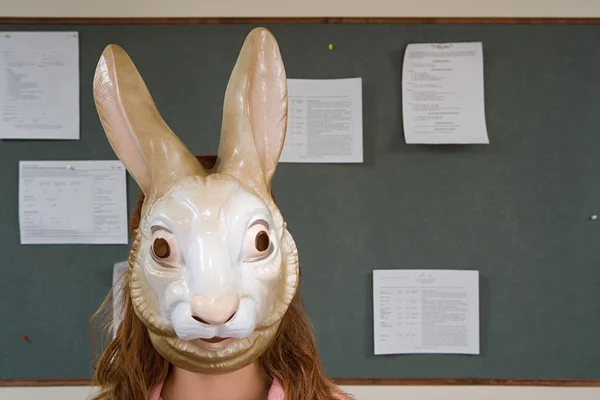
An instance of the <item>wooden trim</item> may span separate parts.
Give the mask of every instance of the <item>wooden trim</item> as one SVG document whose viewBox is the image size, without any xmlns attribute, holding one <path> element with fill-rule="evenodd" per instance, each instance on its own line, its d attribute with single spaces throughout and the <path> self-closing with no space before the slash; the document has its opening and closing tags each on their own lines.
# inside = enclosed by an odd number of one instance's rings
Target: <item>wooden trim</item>
<svg viewBox="0 0 600 400">
<path fill-rule="evenodd" d="M 600 380 L 578 380 L 556 379 L 492 379 L 478 378 L 474 379 L 464 378 L 451 379 L 435 378 L 430 379 L 376 378 L 372 379 L 366 378 L 341 378 L 335 380 L 336 384 L 342 386 L 543 386 L 566 387 L 600 387 Z"/>
<path fill-rule="evenodd" d="M 0 380 L 0 387 L 69 387 L 92 386 L 92 379 L 8 379 L 6 380 Z"/>
<path fill-rule="evenodd" d="M 116 24 L 133 25 L 188 25 L 211 24 L 339 24 L 529 24 L 534 25 L 547 24 L 600 25 L 600 18 L 510 18 L 488 17 L 475 18 L 433 17 L 242 17 L 182 17 L 178 18 L 158 17 L 89 18 L 81 17 L 0 17 L 0 24 L 42 24 L 55 25 L 59 24 L 76 25 L 112 25 Z"/>
<path fill-rule="evenodd" d="M 600 380 L 540 379 L 470 379 L 466 378 L 452 379 L 444 379 L 436 378 L 430 379 L 376 378 L 339 378 L 334 380 L 337 385 L 344 386 L 511 386 L 564 387 L 600 387 Z M 92 386 L 92 379 L 10 379 L 8 380 L 0 380 L 0 387 L 71 387 Z"/>
</svg>

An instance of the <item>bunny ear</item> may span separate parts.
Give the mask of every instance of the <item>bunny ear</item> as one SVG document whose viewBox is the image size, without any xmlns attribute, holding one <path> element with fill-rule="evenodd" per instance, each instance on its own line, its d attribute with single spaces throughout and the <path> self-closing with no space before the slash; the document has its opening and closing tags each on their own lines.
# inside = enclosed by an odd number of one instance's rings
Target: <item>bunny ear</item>
<svg viewBox="0 0 600 400">
<path fill-rule="evenodd" d="M 284 67 L 278 45 L 272 34 L 265 28 L 256 28 L 246 38 L 230 78 L 225 95 L 221 137 L 218 154 L 217 170 L 235 177 L 255 188 L 260 187 L 268 192 L 285 140 L 287 125 L 287 81 Z"/>
<path fill-rule="evenodd" d="M 205 171 L 192 154 L 170 129 L 160 115 L 150 94 L 142 78 L 132 61 L 123 49 L 115 45 L 109 45 L 102 54 L 95 73 L 93 89 L 95 102 L 100 119 L 112 148 L 136 181 L 146 196 L 151 194 L 158 195 L 167 191 L 179 179 L 200 174 L 205 175 Z"/>
</svg>

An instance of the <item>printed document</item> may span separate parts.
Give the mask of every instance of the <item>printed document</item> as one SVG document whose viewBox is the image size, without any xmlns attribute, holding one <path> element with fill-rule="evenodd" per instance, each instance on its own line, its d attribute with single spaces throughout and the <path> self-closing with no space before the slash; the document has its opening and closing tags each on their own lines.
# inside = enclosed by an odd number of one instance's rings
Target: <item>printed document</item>
<svg viewBox="0 0 600 400">
<path fill-rule="evenodd" d="M 127 216 L 126 171 L 121 161 L 21 161 L 19 167 L 19 219 L 21 244 L 128 244 Z"/>
<path fill-rule="evenodd" d="M 287 132 L 280 160 L 281 162 L 296 163 L 363 163 L 362 91 L 362 78 L 356 78 L 344 79 L 318 80 L 288 79 L 288 115 Z"/>
<path fill-rule="evenodd" d="M 462 354 L 479 354 L 479 271 L 439 270 L 374 270 L 373 275 L 374 301 L 374 351 L 376 355 L 391 354 L 445 353 Z"/>
<path fill-rule="evenodd" d="M 451 43 L 409 44 L 406 49 L 402 72 L 403 120 L 406 144 L 489 144 L 485 115 L 484 93 L 483 56 L 482 42 L 473 43 Z"/>
<path fill-rule="evenodd" d="M 80 137 L 79 98 L 79 40 L 77 32 L 1 32 L 0 37 L 0 139 L 57 139 L 76 140 Z"/>
</svg>

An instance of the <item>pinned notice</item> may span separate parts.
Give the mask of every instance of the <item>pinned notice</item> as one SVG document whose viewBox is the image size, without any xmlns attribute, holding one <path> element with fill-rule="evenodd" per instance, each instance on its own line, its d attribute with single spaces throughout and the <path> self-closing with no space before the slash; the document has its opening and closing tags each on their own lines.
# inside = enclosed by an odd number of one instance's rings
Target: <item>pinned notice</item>
<svg viewBox="0 0 600 400">
<path fill-rule="evenodd" d="M 19 220 L 21 244 L 128 244 L 127 218 L 126 170 L 120 161 L 21 161 L 19 165 Z"/>
<path fill-rule="evenodd" d="M 288 116 L 286 137 L 280 159 L 281 163 L 363 163 L 362 91 L 362 78 L 350 78 L 348 79 L 313 80 L 297 79 L 288 79 Z"/>
<path fill-rule="evenodd" d="M 79 95 L 79 38 L 77 32 L 2 32 L 0 36 L 0 112 L 0 139 L 52 139 L 75 140 L 80 138 Z"/>
<path fill-rule="evenodd" d="M 406 144 L 489 144 L 485 115 L 483 71 L 483 55 L 482 42 L 473 43 L 450 43 L 412 44 L 408 45 L 405 54 L 402 76 L 403 114 L 403 122 Z"/>
<path fill-rule="evenodd" d="M 479 354 L 479 275 L 477 271 L 439 270 L 374 270 L 373 275 L 374 299 L 374 354 L 448 353 L 457 354 Z"/>
</svg>

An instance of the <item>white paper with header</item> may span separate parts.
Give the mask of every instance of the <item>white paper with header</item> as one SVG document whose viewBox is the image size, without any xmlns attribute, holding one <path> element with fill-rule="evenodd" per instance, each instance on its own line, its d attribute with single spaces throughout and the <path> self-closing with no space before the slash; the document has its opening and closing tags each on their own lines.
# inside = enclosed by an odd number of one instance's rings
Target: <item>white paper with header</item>
<svg viewBox="0 0 600 400">
<path fill-rule="evenodd" d="M 483 52 L 482 42 L 471 43 L 442 43 L 408 44 L 405 54 L 402 76 L 402 105 L 405 140 L 407 144 L 489 144 L 485 115 L 484 95 Z"/>
<path fill-rule="evenodd" d="M 428 353 L 477 355 L 480 351 L 479 336 L 479 271 L 461 270 L 401 270 L 373 270 L 374 310 L 374 351 L 375 355 L 390 354 L 415 354 Z"/>
<path fill-rule="evenodd" d="M 21 161 L 19 165 L 19 220 L 21 244 L 128 244 L 127 218 L 126 171 L 121 161 Z"/>
<path fill-rule="evenodd" d="M 288 79 L 288 116 L 286 137 L 280 159 L 281 163 L 363 163 L 362 78 L 348 78 L 346 79 Z"/>
<path fill-rule="evenodd" d="M 76 140 L 80 138 L 79 95 L 80 80 L 79 75 L 79 38 L 77 32 L 1 32 L 0 37 L 0 139 L 51 139 Z"/>
</svg>

